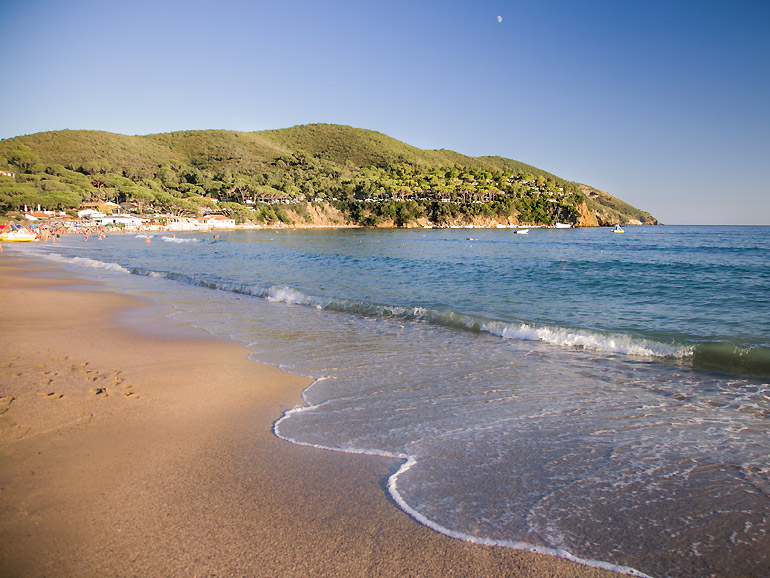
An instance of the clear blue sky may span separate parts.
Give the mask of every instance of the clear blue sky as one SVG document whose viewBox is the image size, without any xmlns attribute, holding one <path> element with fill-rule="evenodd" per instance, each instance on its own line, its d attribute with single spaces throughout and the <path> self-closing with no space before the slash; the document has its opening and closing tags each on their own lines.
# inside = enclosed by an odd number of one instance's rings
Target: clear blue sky
<svg viewBox="0 0 770 578">
<path fill-rule="evenodd" d="M 56 129 L 96 129 L 131 134 L 214 128 L 250 131 L 321 122 L 373 129 L 423 149 L 446 148 L 474 156 L 493 154 L 517 159 L 570 179 L 603 189 L 669 223 L 770 224 L 770 0 L 675 0 L 401 1 L 219 0 L 215 2 L 154 0 L 128 2 L 105 0 L 0 0 L 0 53 L 4 55 L 0 85 L 0 138 Z"/>
</svg>

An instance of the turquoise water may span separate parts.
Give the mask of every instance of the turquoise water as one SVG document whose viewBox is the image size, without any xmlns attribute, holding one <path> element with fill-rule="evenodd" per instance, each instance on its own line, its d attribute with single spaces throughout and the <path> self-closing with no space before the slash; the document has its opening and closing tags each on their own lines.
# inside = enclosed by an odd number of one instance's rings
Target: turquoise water
<svg viewBox="0 0 770 578">
<path fill-rule="evenodd" d="M 318 379 L 303 395 L 307 404 L 278 420 L 275 433 L 290 441 L 346 451 L 399 456 L 405 461 L 387 488 L 396 502 L 419 521 L 447 534 L 479 542 L 531 548 L 653 576 L 770 575 L 770 455 L 770 227 L 630 227 L 620 236 L 606 229 L 534 230 L 524 237 L 509 230 L 350 230 L 266 231 L 154 236 L 150 245 L 140 236 L 116 235 L 103 240 L 68 237 L 60 244 L 13 248 L 40 254 L 123 291 L 152 298 L 181 320 L 249 343 L 254 357 Z"/>
</svg>

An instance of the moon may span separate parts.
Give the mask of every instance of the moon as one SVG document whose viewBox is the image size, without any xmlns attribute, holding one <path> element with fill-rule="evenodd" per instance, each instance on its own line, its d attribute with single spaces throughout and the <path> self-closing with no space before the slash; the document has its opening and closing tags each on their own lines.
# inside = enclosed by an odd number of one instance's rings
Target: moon
<svg viewBox="0 0 770 578">
<path fill-rule="evenodd" d="M 497 21 L 500 23 L 501 23 L 503 19 L 502 16 L 498 15 L 497 17 Z"/>
</svg>

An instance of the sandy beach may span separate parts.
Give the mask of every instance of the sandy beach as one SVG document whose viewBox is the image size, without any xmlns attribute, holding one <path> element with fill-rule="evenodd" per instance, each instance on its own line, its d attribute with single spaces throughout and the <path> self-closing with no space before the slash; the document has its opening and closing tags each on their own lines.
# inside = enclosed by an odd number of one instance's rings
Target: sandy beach
<svg viewBox="0 0 770 578">
<path fill-rule="evenodd" d="M 143 303 L 74 281 L 6 251 L 0 255 L 0 568 L 1 576 L 465 576 L 597 577 L 617 574 L 538 554 L 481 546 L 443 536 L 417 523 L 391 503 L 384 485 L 399 463 L 378 457 L 351 455 L 292 445 L 273 436 L 272 424 L 284 411 L 297 405 L 308 380 L 248 360 L 246 348 L 158 318 L 155 323 L 169 325 L 163 332 L 144 331 L 117 321 L 118 314 L 142 310 Z"/>
</svg>

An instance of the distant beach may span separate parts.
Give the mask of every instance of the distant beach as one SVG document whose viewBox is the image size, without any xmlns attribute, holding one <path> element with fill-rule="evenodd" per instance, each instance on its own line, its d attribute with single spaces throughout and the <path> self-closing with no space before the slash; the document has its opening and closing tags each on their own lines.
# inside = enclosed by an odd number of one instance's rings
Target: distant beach
<svg viewBox="0 0 770 578">
<path fill-rule="evenodd" d="M 152 322 L 167 328 L 149 335 L 115 321 L 117 314 L 141 315 L 142 303 L 101 289 L 98 285 L 75 290 L 65 275 L 7 251 L 0 256 L 0 308 L 2 315 L 0 374 L 0 450 L 4 464 L 0 471 L 0 564 L 4 576 L 178 576 L 212 575 L 279 576 L 610 576 L 616 574 L 554 557 L 497 547 L 480 546 L 446 537 L 420 525 L 390 502 L 383 484 L 399 464 L 396 460 L 323 451 L 289 444 L 273 436 L 272 424 L 285 411 L 300 403 L 300 393 L 310 381 L 247 360 L 247 350 L 238 344 L 159 319 Z"/>
</svg>

